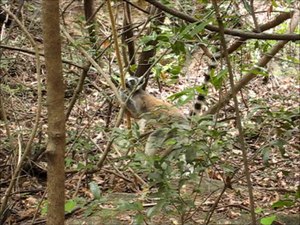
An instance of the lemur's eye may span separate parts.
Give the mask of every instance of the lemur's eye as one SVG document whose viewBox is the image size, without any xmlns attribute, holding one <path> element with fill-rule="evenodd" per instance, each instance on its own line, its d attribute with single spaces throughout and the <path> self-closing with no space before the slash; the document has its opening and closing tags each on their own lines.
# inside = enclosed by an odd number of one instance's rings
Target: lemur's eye
<svg viewBox="0 0 300 225">
<path fill-rule="evenodd" d="M 205 100 L 205 96 L 201 94 L 200 94 L 197 96 L 197 100 L 200 101 L 204 101 Z"/>
<path fill-rule="evenodd" d="M 130 79 L 130 84 L 132 88 L 136 83 L 136 81 L 132 79 L 131 81 Z"/>
<path fill-rule="evenodd" d="M 127 89 L 130 89 L 130 85 L 127 81 L 125 84 L 125 85 Z"/>
</svg>

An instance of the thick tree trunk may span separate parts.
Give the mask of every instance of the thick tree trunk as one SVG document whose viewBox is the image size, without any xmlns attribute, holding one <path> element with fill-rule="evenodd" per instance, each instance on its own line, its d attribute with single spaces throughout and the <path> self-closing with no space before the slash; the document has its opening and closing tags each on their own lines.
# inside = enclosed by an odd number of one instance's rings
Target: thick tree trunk
<svg viewBox="0 0 300 225">
<path fill-rule="evenodd" d="M 65 138 L 65 126 L 64 103 L 64 88 L 62 72 L 61 45 L 59 23 L 59 0 L 43 0 L 43 32 L 44 44 L 45 58 L 47 73 L 47 96 L 48 118 L 48 143 L 47 147 L 48 167 L 47 181 L 48 195 L 48 207 L 47 224 L 56 225 L 60 225 L 64 224 L 64 197 L 65 199 L 64 186 L 65 177 L 64 164 Z"/>
</svg>

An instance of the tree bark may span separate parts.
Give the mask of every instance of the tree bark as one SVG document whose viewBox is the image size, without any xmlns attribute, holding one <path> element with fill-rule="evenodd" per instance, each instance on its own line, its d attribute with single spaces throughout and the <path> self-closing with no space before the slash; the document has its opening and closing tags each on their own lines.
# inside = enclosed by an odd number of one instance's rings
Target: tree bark
<svg viewBox="0 0 300 225">
<path fill-rule="evenodd" d="M 47 224 L 56 225 L 60 225 L 64 224 L 64 203 L 65 195 L 64 191 L 65 173 L 64 163 L 65 141 L 65 126 L 64 103 L 64 88 L 62 72 L 61 46 L 59 22 L 59 0 L 43 0 L 42 9 L 44 46 L 45 56 L 45 61 L 47 72 L 47 98 L 48 120 L 48 143 L 46 153 L 48 159 L 47 178 L 48 200 L 49 206 L 48 204 Z"/>
<path fill-rule="evenodd" d="M 156 52 L 156 46 L 158 42 L 155 40 L 153 41 L 149 41 L 149 43 L 147 43 L 147 46 L 152 46 L 154 47 L 150 50 L 143 50 L 140 55 L 139 57 L 137 70 L 135 72 L 134 76 L 141 77 L 141 76 L 145 76 L 146 78 L 145 82 L 143 86 L 143 89 L 145 89 L 147 85 L 150 73 L 151 72 L 147 70 L 152 66 L 151 59 L 151 58 L 155 56 Z M 165 18 L 165 14 L 159 9 L 153 6 L 151 6 L 149 10 L 150 12 L 150 16 L 153 15 L 157 15 L 157 17 L 153 22 L 154 27 L 155 27 L 164 23 Z M 147 35 L 153 32 L 153 28 L 150 27 L 148 31 L 147 30 Z"/>
<path fill-rule="evenodd" d="M 95 24 L 94 6 L 94 0 L 84 0 L 84 11 L 86 23 L 88 26 L 88 31 L 90 40 L 93 45 L 97 44 L 96 43 L 96 34 L 95 30 L 96 28 Z"/>
</svg>

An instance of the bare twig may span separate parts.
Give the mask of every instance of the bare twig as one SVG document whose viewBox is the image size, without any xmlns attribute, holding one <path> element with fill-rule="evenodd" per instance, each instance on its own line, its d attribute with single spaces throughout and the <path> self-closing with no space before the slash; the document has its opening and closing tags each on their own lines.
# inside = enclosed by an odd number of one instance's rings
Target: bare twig
<svg viewBox="0 0 300 225">
<path fill-rule="evenodd" d="M 241 30 L 235 29 L 224 29 L 224 33 L 228 35 L 236 36 L 248 39 L 253 39 L 274 40 L 282 40 L 293 41 L 300 40 L 300 35 L 298 34 L 272 34 L 262 33 L 246 32 Z M 160 9 L 172 15 L 191 23 L 198 22 L 199 22 L 199 20 L 173 9 L 166 6 L 159 2 L 155 0 L 144 0 L 146 1 Z M 219 32 L 219 28 L 215 26 L 211 25 L 207 25 L 206 24 L 205 29 L 215 32 Z"/>
<path fill-rule="evenodd" d="M 122 88 L 125 89 L 126 87 L 125 82 L 125 78 L 122 61 L 121 58 L 120 50 L 118 42 L 118 37 L 115 22 L 113 14 L 110 0 L 107 0 L 107 6 L 111 23 L 112 29 L 113 39 L 114 37 L 115 51 L 116 55 L 120 73 L 121 83 Z M 129 130 L 131 127 L 131 121 L 129 112 L 126 112 L 127 126 Z"/>
<path fill-rule="evenodd" d="M 101 169 L 106 158 L 108 154 L 111 149 L 114 139 L 114 138 L 110 140 L 107 145 L 106 148 L 103 153 L 100 159 L 97 164 L 97 166 L 100 170 Z"/>
<path fill-rule="evenodd" d="M 18 51 L 23 53 L 27 53 L 31 55 L 35 55 L 36 54 L 35 50 L 28 49 L 23 47 L 21 48 L 20 48 L 13 46 L 6 45 L 0 44 L 0 48 L 6 49 L 9 50 L 13 50 Z M 73 66 L 81 69 L 84 69 L 84 66 L 80 65 L 77 64 L 71 61 L 64 59 L 63 58 L 62 62 Z M 44 53 L 40 52 L 38 52 L 39 56 L 40 56 L 44 57 Z"/>
<path fill-rule="evenodd" d="M 0 120 L 2 120 L 3 119 L 6 132 L 6 134 L 8 138 L 10 144 L 10 148 L 13 149 L 12 139 L 11 137 L 9 125 L 6 113 L 5 106 L 4 108 L 3 94 L 1 86 L 0 87 Z"/>
<path fill-rule="evenodd" d="M 124 12 L 123 25 L 122 44 L 122 50 L 124 62 L 126 67 L 129 68 L 129 73 L 132 74 L 134 73 L 130 70 L 130 66 L 135 64 L 135 45 L 133 37 L 134 37 L 132 26 L 131 12 L 130 5 L 126 2 L 124 2 Z M 127 57 L 126 50 L 125 46 L 127 45 L 128 53 L 128 60 Z"/>
<path fill-rule="evenodd" d="M 239 143 L 240 141 L 242 151 L 244 167 L 245 167 L 245 172 L 247 183 L 249 195 L 251 214 L 252 224 L 255 225 L 256 223 L 255 209 L 253 191 L 249 169 L 246 147 L 244 137 L 243 127 L 242 127 L 238 101 L 236 95 L 233 96 L 233 97 L 235 108 L 236 118 L 236 122 L 239 134 Z M 218 22 L 220 33 L 220 40 L 222 45 L 222 49 L 224 53 L 225 59 L 228 69 L 230 84 L 232 90 L 234 87 L 234 80 L 232 68 L 228 53 L 227 46 L 224 33 L 224 26 L 222 21 L 217 3 L 217 0 L 212 0 L 215 11 L 216 17 Z"/>
<path fill-rule="evenodd" d="M 146 14 L 150 14 L 149 13 L 148 11 L 143 9 L 143 8 L 140 7 L 135 4 L 134 5 L 131 1 L 127 0 L 122 0 L 132 6 L 138 10 Z"/>
<path fill-rule="evenodd" d="M 122 100 L 116 87 L 109 77 L 106 73 L 106 72 L 102 70 L 102 69 L 99 65 L 81 46 L 77 45 L 75 41 L 69 34 L 65 29 L 64 27 L 61 27 L 61 29 L 66 38 L 72 43 L 74 44 L 74 45 L 86 58 L 95 68 L 105 79 L 108 84 L 111 88 L 121 105 L 122 105 Z"/>
<path fill-rule="evenodd" d="M 291 18 L 294 12 L 284 12 L 286 13 L 282 13 L 277 16 L 272 20 L 264 24 L 258 26 L 261 32 L 268 30 L 277 26 L 285 21 L 290 18 Z M 228 53 L 230 54 L 234 52 L 236 50 L 248 39 L 246 38 L 239 38 L 228 47 Z M 222 54 L 217 54 L 219 55 L 214 55 L 215 58 L 218 59 L 225 56 Z M 256 32 L 255 28 L 253 31 L 254 32 Z"/>
<path fill-rule="evenodd" d="M 72 98 L 68 106 L 66 113 L 66 121 L 67 121 L 70 114 L 75 104 L 78 97 L 82 90 L 85 78 L 86 78 L 88 71 L 91 65 L 91 63 L 88 63 L 83 69 L 77 85 L 75 90 L 72 96 Z"/>
<path fill-rule="evenodd" d="M 37 206 L 31 222 L 31 224 L 34 224 L 36 219 L 36 217 L 41 208 L 41 206 L 45 198 L 47 191 L 47 189 L 45 189 L 43 194 L 41 198 L 40 197 L 39 202 Z"/>
<path fill-rule="evenodd" d="M 221 192 L 218 197 L 215 201 L 214 204 L 207 215 L 206 219 L 205 220 L 205 224 L 208 225 L 212 216 L 214 211 L 219 203 L 221 199 L 221 198 L 225 192 L 227 188 L 227 187 L 225 184 Z"/>
<path fill-rule="evenodd" d="M 257 77 L 257 73 L 249 72 L 242 78 L 237 82 L 233 88 L 214 105 L 205 112 L 204 114 L 213 114 L 215 113 L 221 108 L 229 102 L 231 98 L 235 95 L 245 86 L 253 79 Z M 280 41 L 271 49 L 269 53 L 265 54 L 254 67 L 254 69 L 257 68 L 265 67 L 272 58 L 289 42 L 287 40 L 283 40 L 281 41 Z M 293 20 L 296 20 L 296 18 L 299 18 L 299 10 L 297 10 L 293 15 Z M 298 23 L 294 23 L 293 22 L 294 26 L 291 26 L 290 33 L 292 33 L 295 29 L 297 26 Z"/>
<path fill-rule="evenodd" d="M 252 0 L 250 0 L 250 6 L 251 16 L 252 16 L 255 27 L 255 28 L 258 32 L 262 32 L 260 30 L 260 28 L 258 24 L 257 19 L 255 15 L 254 6 L 254 1 Z"/>
<path fill-rule="evenodd" d="M 33 128 L 20 161 L 15 170 L 12 176 L 12 178 L 8 188 L 7 189 L 2 200 L 0 210 L 0 218 L 6 208 L 10 194 L 15 184 L 16 180 L 23 165 L 23 163 L 26 158 L 30 152 L 32 143 L 37 131 L 39 124 L 41 112 L 41 88 L 40 67 L 40 59 L 38 47 L 30 33 L 28 32 L 26 28 L 18 18 L 11 12 L 7 9 L 1 6 L 2 10 L 6 12 L 9 16 L 13 18 L 27 37 L 34 48 L 35 49 L 36 63 L 37 79 L 38 85 L 37 83 L 38 95 L 38 105 L 37 110 L 34 127 Z M 1 217 L 0 220 L 1 222 Z"/>
</svg>

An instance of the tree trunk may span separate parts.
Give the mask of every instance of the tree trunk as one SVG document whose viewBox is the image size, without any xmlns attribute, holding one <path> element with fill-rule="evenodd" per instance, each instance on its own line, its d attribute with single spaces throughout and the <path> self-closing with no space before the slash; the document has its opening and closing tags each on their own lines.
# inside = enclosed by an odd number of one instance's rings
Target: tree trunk
<svg viewBox="0 0 300 225">
<path fill-rule="evenodd" d="M 64 103 L 64 88 L 62 72 L 61 47 L 59 23 L 59 0 L 43 0 L 43 5 L 42 5 L 44 49 L 45 53 L 45 61 L 47 72 L 47 97 L 48 119 L 48 142 L 46 154 L 48 159 L 47 184 L 48 192 L 48 207 L 47 224 L 56 225 L 60 225 L 64 224 L 64 201 L 65 197 L 64 188 L 65 175 L 64 166 L 65 136 L 65 126 Z"/>
<path fill-rule="evenodd" d="M 96 43 L 96 37 L 95 28 L 96 22 L 95 24 L 94 6 L 94 0 L 84 0 L 84 11 L 86 23 L 88 26 L 88 31 L 90 40 L 93 45 L 97 44 Z M 94 48 L 96 49 L 95 45 Z"/>
</svg>

